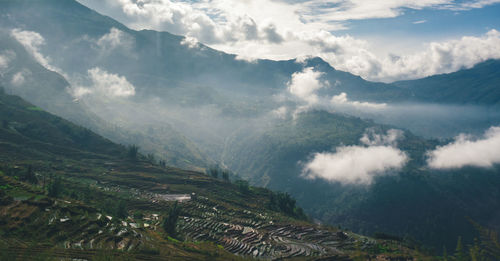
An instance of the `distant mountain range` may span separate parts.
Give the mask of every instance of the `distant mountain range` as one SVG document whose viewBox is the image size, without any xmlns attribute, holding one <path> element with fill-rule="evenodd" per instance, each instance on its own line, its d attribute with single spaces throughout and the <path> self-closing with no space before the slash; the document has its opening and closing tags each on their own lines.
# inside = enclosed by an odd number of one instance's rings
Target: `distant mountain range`
<svg viewBox="0 0 500 261">
<path fill-rule="evenodd" d="M 432 76 L 417 80 L 395 82 L 394 85 L 410 90 L 417 100 L 435 103 L 454 104 L 492 105 L 497 107 L 500 102 L 500 60 L 490 60 L 476 65 L 473 68 L 461 70 L 453 73 Z"/>
</svg>

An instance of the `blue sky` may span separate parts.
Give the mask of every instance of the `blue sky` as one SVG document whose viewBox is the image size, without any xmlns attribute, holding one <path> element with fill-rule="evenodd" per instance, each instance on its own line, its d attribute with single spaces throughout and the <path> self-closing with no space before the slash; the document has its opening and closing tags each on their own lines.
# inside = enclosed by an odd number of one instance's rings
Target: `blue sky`
<svg viewBox="0 0 500 261">
<path fill-rule="evenodd" d="M 134 29 L 153 29 L 186 36 L 185 44 L 191 48 L 199 48 L 198 42 L 213 48 L 238 55 L 238 59 L 252 62 L 256 59 L 263 58 L 276 60 L 319 56 L 336 68 L 361 76 L 365 79 L 388 82 L 397 80 L 418 78 L 439 73 L 446 73 L 469 67 L 487 59 L 500 59 L 500 0 L 273 0 L 83 0 L 78 0 L 83 4 L 112 17 Z"/>
<path fill-rule="evenodd" d="M 479 36 L 492 29 L 500 29 L 500 3 L 482 8 L 464 11 L 444 10 L 427 9 L 423 10 L 418 10 L 406 9 L 403 15 L 394 18 L 370 19 L 350 21 L 348 33 L 358 37 L 362 37 L 376 35 L 385 35 L 389 37 L 400 36 L 408 36 L 412 38 L 431 39 L 436 40 L 454 37 L 459 37 L 464 35 Z M 423 23 L 413 24 L 418 21 L 426 21 Z"/>
</svg>

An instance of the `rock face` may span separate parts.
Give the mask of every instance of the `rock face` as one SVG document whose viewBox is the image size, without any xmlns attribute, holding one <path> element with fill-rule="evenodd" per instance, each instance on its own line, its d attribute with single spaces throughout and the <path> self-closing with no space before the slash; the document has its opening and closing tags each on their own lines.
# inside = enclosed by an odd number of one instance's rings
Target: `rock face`
<svg viewBox="0 0 500 261">
<path fill-rule="evenodd" d="M 199 241 L 211 241 L 221 245 L 228 251 L 237 255 L 250 256 L 267 259 L 302 257 L 337 256 L 340 261 L 344 250 L 353 250 L 358 241 L 363 248 L 369 247 L 375 243 L 366 239 L 340 231 L 332 231 L 315 227 L 310 225 L 302 225 L 282 224 L 267 214 L 250 212 L 246 210 L 242 211 L 220 211 L 221 207 L 205 198 L 199 198 L 183 205 L 184 216 L 179 220 L 178 229 L 188 240 Z"/>
</svg>

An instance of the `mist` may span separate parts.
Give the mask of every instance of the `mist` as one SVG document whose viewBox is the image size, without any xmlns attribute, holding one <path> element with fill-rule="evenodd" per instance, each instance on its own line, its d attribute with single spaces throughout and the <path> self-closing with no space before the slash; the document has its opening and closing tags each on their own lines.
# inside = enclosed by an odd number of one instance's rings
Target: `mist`
<svg viewBox="0 0 500 261">
<path fill-rule="evenodd" d="M 221 53 L 198 43 L 191 43 L 189 38 L 153 31 L 134 31 L 116 23 L 106 23 L 98 28 L 82 24 L 70 30 L 61 25 L 58 30 L 51 30 L 28 18 L 23 21 L 24 26 L 14 23 L 5 29 L 13 39 L 23 46 L 32 59 L 47 69 L 61 74 L 69 85 L 63 87 L 68 95 L 62 95 L 56 103 L 70 103 L 85 113 L 73 113 L 72 119 L 119 143 L 139 145 L 144 154 L 153 154 L 159 159 L 167 159 L 167 163 L 186 168 L 201 169 L 213 164 L 220 164 L 225 166 L 238 165 L 225 154 L 239 137 L 258 137 L 285 121 L 316 110 L 359 118 L 405 130 L 426 138 L 448 139 L 463 132 L 478 134 L 500 122 L 500 113 L 493 107 L 465 105 L 433 104 L 410 99 L 409 92 L 396 86 L 367 82 L 358 77 L 331 68 L 327 63 L 316 58 L 283 61 L 253 60 L 248 61 L 235 55 Z M 21 64 L 5 78 L 4 84 L 11 92 L 19 94 L 35 103 L 40 100 L 33 92 L 21 90 L 29 82 L 33 82 L 36 77 L 27 66 Z M 1 51 L 0 67 L 7 67 L 12 61 L 12 50 Z M 59 18 L 52 16 L 50 23 L 59 24 Z M 47 107 L 53 113 L 64 108 Z M 46 10 L 37 10 L 40 14 L 49 17 Z"/>
</svg>

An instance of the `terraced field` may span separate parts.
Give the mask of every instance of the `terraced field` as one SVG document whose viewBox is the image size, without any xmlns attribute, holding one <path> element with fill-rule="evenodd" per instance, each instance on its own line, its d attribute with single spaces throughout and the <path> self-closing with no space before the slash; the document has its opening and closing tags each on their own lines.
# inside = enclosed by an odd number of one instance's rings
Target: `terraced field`
<svg viewBox="0 0 500 261">
<path fill-rule="evenodd" d="M 206 240 L 215 242 L 221 245 L 230 252 L 239 255 L 268 259 L 302 257 L 309 257 L 334 256 L 340 259 L 349 257 L 344 253 L 356 250 L 356 242 L 360 243 L 362 251 L 373 248 L 378 242 L 331 228 L 319 227 L 313 225 L 282 223 L 268 213 L 245 210 L 236 211 L 232 210 L 227 210 L 206 198 L 199 197 L 195 200 L 185 204 L 183 216 L 178 225 L 180 231 L 184 232 L 187 239 L 195 241 Z"/>
</svg>

